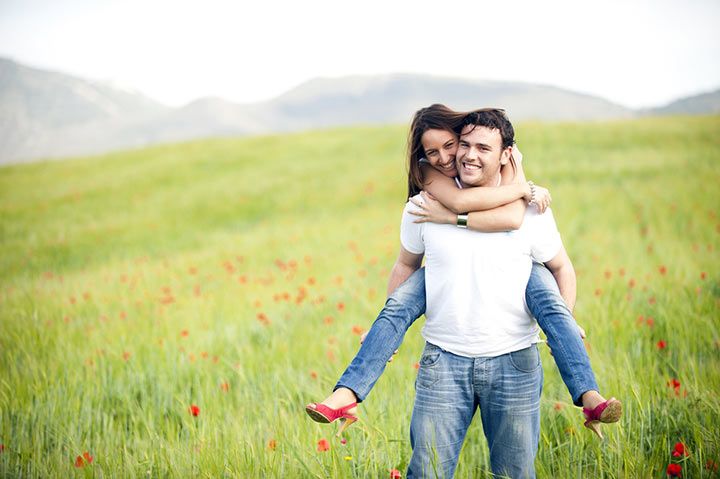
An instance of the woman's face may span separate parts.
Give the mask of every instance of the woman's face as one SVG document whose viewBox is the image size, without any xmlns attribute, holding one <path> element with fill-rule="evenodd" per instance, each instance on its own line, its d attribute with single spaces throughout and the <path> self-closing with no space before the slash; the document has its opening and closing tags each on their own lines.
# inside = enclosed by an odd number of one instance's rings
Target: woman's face
<svg viewBox="0 0 720 479">
<path fill-rule="evenodd" d="M 430 164 L 445 175 L 452 178 L 457 176 L 457 172 L 455 160 L 458 147 L 458 142 L 455 134 L 449 131 L 440 129 L 429 129 L 422 134 L 421 141 L 426 157 Z"/>
</svg>

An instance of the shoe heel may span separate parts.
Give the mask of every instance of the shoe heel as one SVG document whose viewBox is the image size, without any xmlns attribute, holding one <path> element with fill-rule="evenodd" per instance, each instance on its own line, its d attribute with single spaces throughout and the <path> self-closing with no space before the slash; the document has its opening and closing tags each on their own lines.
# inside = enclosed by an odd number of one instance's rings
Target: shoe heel
<svg viewBox="0 0 720 479">
<path fill-rule="evenodd" d="M 342 418 L 341 421 L 338 432 L 337 431 L 336 437 L 342 437 L 343 432 L 351 425 L 358 420 L 356 419 L 358 418 Z"/>
<path fill-rule="evenodd" d="M 600 439 L 603 439 L 603 435 L 601 431 L 601 423 L 598 421 L 589 421 L 585 423 L 585 426 L 596 434 L 597 434 Z"/>
</svg>

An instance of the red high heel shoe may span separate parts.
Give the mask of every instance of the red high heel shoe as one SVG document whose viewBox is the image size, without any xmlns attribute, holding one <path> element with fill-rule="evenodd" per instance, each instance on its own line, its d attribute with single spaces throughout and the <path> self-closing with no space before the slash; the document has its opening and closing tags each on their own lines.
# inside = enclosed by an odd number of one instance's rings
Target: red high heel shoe
<svg viewBox="0 0 720 479">
<path fill-rule="evenodd" d="M 352 424 L 358 420 L 358 417 L 347 412 L 349 410 L 357 406 L 356 402 L 352 403 L 337 409 L 330 408 L 330 407 L 323 404 L 311 403 L 306 406 L 306 413 L 315 421 L 321 423 L 331 423 L 340 418 L 341 422 L 337 437 L 341 436 L 343 431 Z"/>
<path fill-rule="evenodd" d="M 610 398 L 596 406 L 594 409 L 583 408 L 583 413 L 586 419 L 584 426 L 596 433 L 602 440 L 603 437 L 600 428 L 600 423 L 610 423 L 617 422 L 620 418 L 622 414 L 622 403 L 618 400 L 614 398 Z"/>
</svg>

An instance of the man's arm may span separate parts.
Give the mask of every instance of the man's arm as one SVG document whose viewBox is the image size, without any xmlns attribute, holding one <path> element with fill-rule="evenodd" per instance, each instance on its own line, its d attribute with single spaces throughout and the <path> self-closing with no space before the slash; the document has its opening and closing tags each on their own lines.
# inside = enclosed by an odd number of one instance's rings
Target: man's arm
<svg viewBox="0 0 720 479">
<path fill-rule="evenodd" d="M 576 300 L 576 276 L 573 265 L 563 245 L 558 254 L 545 264 L 553 275 L 559 287 L 560 293 L 569 309 L 572 313 Z"/>
<path fill-rule="evenodd" d="M 401 245 L 397 260 L 396 261 L 392 268 L 389 279 L 387 292 L 387 296 L 390 296 L 398 286 L 408 279 L 411 274 L 420 268 L 424 254 L 412 254 Z"/>
</svg>

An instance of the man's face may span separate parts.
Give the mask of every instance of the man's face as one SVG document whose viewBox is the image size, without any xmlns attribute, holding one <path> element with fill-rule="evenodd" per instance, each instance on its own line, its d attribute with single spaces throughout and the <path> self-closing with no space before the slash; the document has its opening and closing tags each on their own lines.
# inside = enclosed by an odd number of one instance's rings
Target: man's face
<svg viewBox="0 0 720 479">
<path fill-rule="evenodd" d="M 459 176 L 463 183 L 470 186 L 496 186 L 499 180 L 500 167 L 508 163 L 512 148 L 503 148 L 501 135 L 499 130 L 475 125 L 466 125 L 461 133 L 456 159 Z"/>
</svg>

